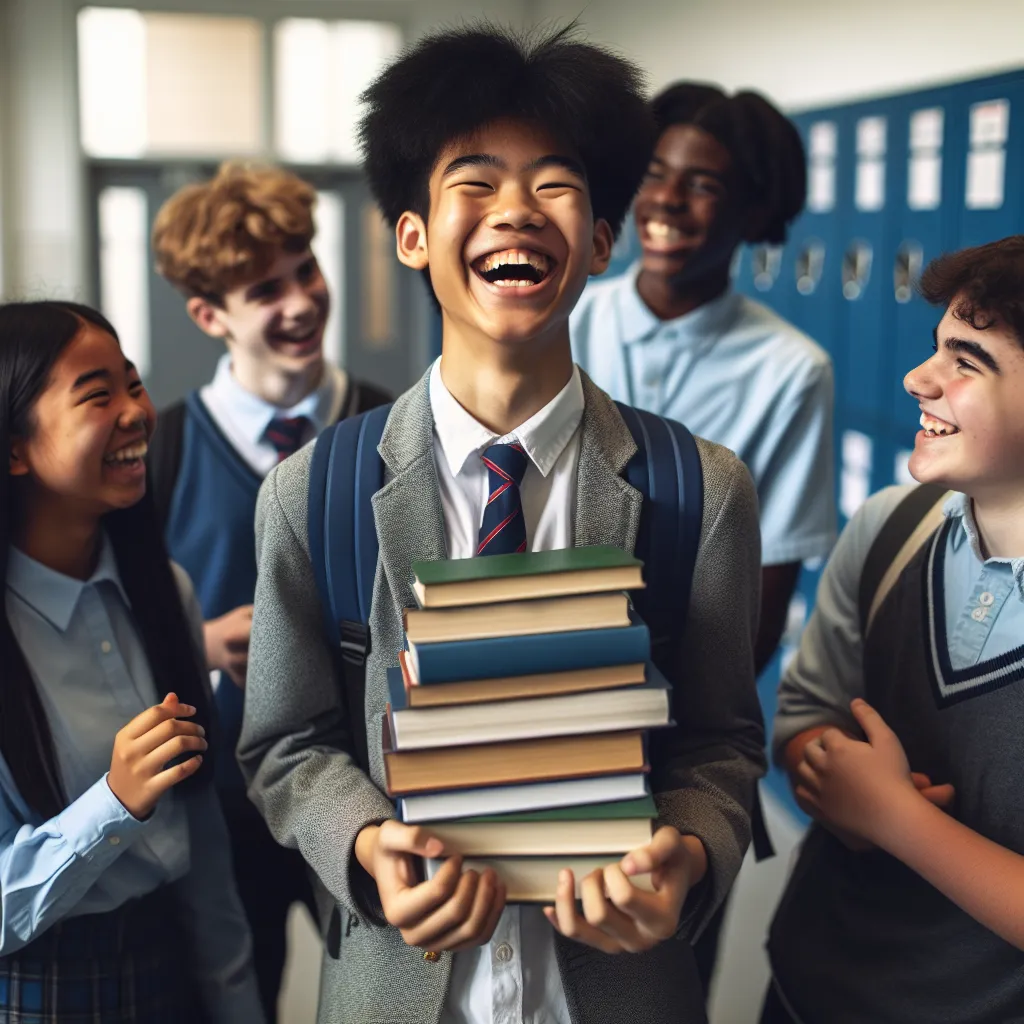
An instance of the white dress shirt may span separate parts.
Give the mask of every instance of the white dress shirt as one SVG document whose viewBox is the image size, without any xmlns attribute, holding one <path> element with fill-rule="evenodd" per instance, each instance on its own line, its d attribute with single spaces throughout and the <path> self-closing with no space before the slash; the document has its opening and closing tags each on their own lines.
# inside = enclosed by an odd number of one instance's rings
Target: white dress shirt
<svg viewBox="0 0 1024 1024">
<path fill-rule="evenodd" d="M 573 546 L 572 522 L 584 397 L 579 369 L 574 366 L 570 380 L 552 401 L 512 432 L 500 437 L 474 419 L 454 398 L 443 383 L 440 358 L 430 372 L 429 395 L 434 423 L 434 453 L 443 511 L 449 558 L 473 557 L 489 489 L 487 469 L 482 460 L 482 451 L 495 442 L 519 441 L 529 459 L 520 489 L 529 551 L 550 550 Z M 488 945 L 454 955 L 451 981 L 439 1024 L 571 1024 L 555 954 L 553 929 L 538 906 L 507 906 Z"/>
<path fill-rule="evenodd" d="M 265 476 L 279 461 L 279 451 L 265 439 L 265 431 L 273 418 L 307 417 L 310 422 L 300 443 L 305 444 L 338 419 L 348 388 L 347 373 L 334 365 L 325 361 L 323 376 L 318 387 L 293 407 L 286 409 L 279 408 L 246 390 L 232 374 L 230 354 L 225 353 L 219 361 L 213 380 L 200 390 L 200 397 L 218 427 L 246 463 L 260 476 Z"/>
</svg>

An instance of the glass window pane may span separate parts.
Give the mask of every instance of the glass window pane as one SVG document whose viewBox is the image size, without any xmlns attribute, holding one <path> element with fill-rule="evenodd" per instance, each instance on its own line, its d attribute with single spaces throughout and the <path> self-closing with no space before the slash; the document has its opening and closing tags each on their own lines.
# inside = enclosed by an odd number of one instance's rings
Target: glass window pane
<svg viewBox="0 0 1024 1024">
<path fill-rule="evenodd" d="M 333 137 L 332 154 L 340 163 L 359 163 L 360 157 L 356 136 L 356 129 L 361 110 L 359 97 L 379 73 L 387 62 L 396 55 L 401 45 L 401 34 L 398 26 L 386 23 L 363 21 L 340 21 L 334 25 L 333 58 L 332 67 L 340 72 L 332 88 L 333 104 L 330 125 Z"/>
<path fill-rule="evenodd" d="M 100 275 L 100 306 L 118 332 L 125 355 L 135 364 L 142 376 L 147 375 L 150 365 L 149 298 L 148 285 L 148 216 L 146 195 L 142 189 L 127 187 L 109 187 L 102 190 L 99 198 Z"/>
<path fill-rule="evenodd" d="M 319 192 L 316 211 L 317 232 L 312 245 L 331 296 L 331 309 L 324 336 L 324 351 L 327 358 L 338 365 L 344 365 L 345 352 L 344 345 L 345 301 L 343 265 L 344 239 L 344 200 L 338 192 Z"/>
<path fill-rule="evenodd" d="M 262 25 L 249 18 L 147 13 L 145 17 L 146 30 L 148 151 L 167 154 L 227 154 L 254 153 L 262 148 L 263 104 Z"/>
<path fill-rule="evenodd" d="M 286 159 L 298 162 L 321 162 L 327 159 L 329 150 L 329 49 L 330 37 L 328 24 L 322 20 L 289 18 L 278 22 L 273 34 L 275 77 L 275 142 L 278 153 Z"/>
<path fill-rule="evenodd" d="M 82 145 L 86 153 L 98 156 L 132 157 L 142 155 L 146 147 L 145 26 L 143 16 L 137 10 L 92 8 L 80 10 L 78 17 L 78 46 L 80 125 Z"/>
</svg>

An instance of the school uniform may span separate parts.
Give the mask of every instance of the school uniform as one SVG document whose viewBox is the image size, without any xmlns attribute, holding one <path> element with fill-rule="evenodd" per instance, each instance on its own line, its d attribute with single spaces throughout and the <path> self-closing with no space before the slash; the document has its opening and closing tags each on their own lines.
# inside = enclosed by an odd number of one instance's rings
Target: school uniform
<svg viewBox="0 0 1024 1024">
<path fill-rule="evenodd" d="M 782 680 L 774 740 L 776 755 L 801 731 L 827 723 L 855 729 L 848 703 L 859 695 L 876 707 L 904 745 L 912 768 L 957 791 L 952 813 L 967 826 L 1003 846 L 1024 855 L 1024 803 L 1020 783 L 1020 730 L 1024 709 L 1024 558 L 985 558 L 968 496 L 956 494 L 944 506 L 944 522 L 914 556 L 880 605 L 866 637 L 862 636 L 857 602 L 860 575 L 874 538 L 909 489 L 895 486 L 870 498 L 846 528 L 822 577 L 817 603 L 799 652 Z M 1024 953 L 982 926 L 901 862 L 881 851 L 853 854 L 821 826 L 812 826 L 771 927 L 769 946 L 777 1002 L 801 1024 L 933 1024 L 938 1021 L 980 1024 L 1024 1021 Z"/>
<path fill-rule="evenodd" d="M 677 937 L 644 954 L 609 956 L 559 937 L 532 907 L 507 908 L 490 943 L 466 954 L 425 956 L 384 921 L 377 888 L 352 855 L 360 829 L 395 815 L 385 793 L 380 723 L 387 699 L 386 671 L 403 647 L 402 608 L 413 605 L 411 562 L 468 555 L 476 549 L 489 484 L 482 453 L 499 439 L 462 409 L 445 388 L 436 364 L 391 410 L 379 448 L 388 480 L 372 501 L 380 551 L 370 614 L 364 721 L 348 723 L 333 651 L 326 640 L 306 534 L 311 445 L 271 472 L 261 492 L 257 521 L 259 573 L 245 717 L 238 755 L 253 798 L 278 841 L 299 849 L 318 877 L 330 916 L 321 988 L 319 1024 L 428 1024 L 494 1021 L 675 1024 L 706 1019 L 690 942 L 725 898 L 749 841 L 749 816 L 756 780 L 763 771 L 760 715 L 753 683 L 752 646 L 757 616 L 760 563 L 755 498 L 749 474 L 730 452 L 698 439 L 704 483 L 703 533 L 676 677 L 685 710 L 671 756 L 653 767 L 652 782 L 661 820 L 703 840 L 710 870 L 687 900 Z M 620 475 L 637 448 L 615 404 L 577 370 L 552 402 L 514 432 L 526 462 L 520 486 L 528 549 L 610 544 L 633 551 L 642 497 Z M 353 727 L 367 730 L 370 774 L 357 767 L 342 739 Z"/>
<path fill-rule="evenodd" d="M 694 433 L 731 449 L 748 467 L 757 489 L 762 537 L 762 564 L 775 565 L 826 557 L 835 539 L 834 460 L 832 434 L 833 382 L 831 359 L 816 343 L 766 307 L 731 290 L 681 317 L 661 322 L 644 303 L 637 289 L 638 263 L 622 276 L 590 282 L 570 319 L 574 358 L 598 386 L 617 400 L 684 423 Z"/>
<path fill-rule="evenodd" d="M 6 608 L 12 630 L 25 656 L 51 728 L 61 780 L 70 803 L 58 815 L 45 822 L 25 804 L 3 759 L 0 769 L 0 1018 L 26 1022 L 133 1021 L 148 1024 L 186 1024 L 203 1019 L 215 1024 L 249 1024 L 263 1020 L 251 956 L 251 938 L 233 881 L 227 835 L 214 787 L 164 793 L 149 819 L 136 820 L 113 794 L 106 780 L 115 734 L 135 716 L 161 701 L 120 580 L 111 544 L 104 538 L 96 571 L 84 582 L 57 573 L 12 547 L 6 582 Z M 188 578 L 176 567 L 176 579 L 200 651 L 202 620 Z"/>
<path fill-rule="evenodd" d="M 256 564 L 252 538 L 258 492 L 265 476 L 279 461 L 340 418 L 385 402 L 388 396 L 370 385 L 352 380 L 345 372 L 326 362 L 320 386 L 289 410 L 276 407 L 243 388 L 232 374 L 230 356 L 222 356 L 212 381 L 165 415 L 166 422 L 180 422 L 180 455 L 171 493 L 162 501 L 158 482 L 158 505 L 166 505 L 165 534 L 170 554 L 192 577 L 205 620 L 210 621 L 252 601 L 256 586 Z M 276 1020 L 276 1002 L 286 954 L 286 917 L 293 902 L 303 902 L 315 913 L 307 872 L 300 857 L 276 844 L 248 799 L 233 753 L 241 726 L 244 691 L 223 674 L 214 674 L 215 700 L 226 753 L 216 764 L 216 782 L 230 833 L 239 891 L 253 931 L 256 968 L 268 1018 Z M 159 466 L 160 451 L 150 453 Z M 161 443 L 159 426 L 154 442 Z"/>
</svg>

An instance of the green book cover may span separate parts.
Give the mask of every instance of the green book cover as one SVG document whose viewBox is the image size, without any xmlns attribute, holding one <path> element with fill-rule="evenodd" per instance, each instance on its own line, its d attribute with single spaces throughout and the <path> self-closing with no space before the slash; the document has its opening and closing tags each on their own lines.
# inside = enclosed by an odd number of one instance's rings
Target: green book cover
<svg viewBox="0 0 1024 1024">
<path fill-rule="evenodd" d="M 591 546 L 573 548 L 490 556 L 486 558 L 469 558 L 414 562 L 412 568 L 416 579 L 423 585 L 430 585 L 522 576 L 543 575 L 574 571 L 598 570 L 643 565 L 640 560 L 618 548 L 611 546 Z"/>
<path fill-rule="evenodd" d="M 482 816 L 453 820 L 449 823 L 526 822 L 604 820 L 611 819 L 646 818 L 657 818 L 657 809 L 653 799 L 650 795 L 637 799 L 613 802 L 571 806 L 531 812 L 489 816 Z M 429 822 L 423 826 L 429 830 Z"/>
</svg>

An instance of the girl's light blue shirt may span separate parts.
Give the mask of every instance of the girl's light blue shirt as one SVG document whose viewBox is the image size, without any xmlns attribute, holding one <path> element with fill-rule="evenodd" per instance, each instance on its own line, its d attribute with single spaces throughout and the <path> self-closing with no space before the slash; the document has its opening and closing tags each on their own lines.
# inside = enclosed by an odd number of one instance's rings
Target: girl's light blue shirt
<svg viewBox="0 0 1024 1024">
<path fill-rule="evenodd" d="M 188 947 L 181 955 L 194 963 L 211 1017 L 218 1024 L 248 1024 L 263 1021 L 251 958 L 251 937 L 234 885 L 227 832 L 212 785 L 186 798 L 168 791 L 147 821 L 136 820 L 113 795 L 106 780 L 116 732 L 137 715 L 160 700 L 118 573 L 111 544 L 104 539 L 95 573 L 85 582 L 61 575 L 11 547 L 6 584 L 6 610 L 15 636 L 25 656 L 49 720 L 68 807 L 45 822 L 27 807 L 2 756 L 0 769 L 0 956 L 26 945 L 63 917 L 110 911 L 165 884 L 173 884 Z M 201 645 L 201 616 L 188 577 L 175 565 L 176 577 L 197 645 Z"/>
</svg>

